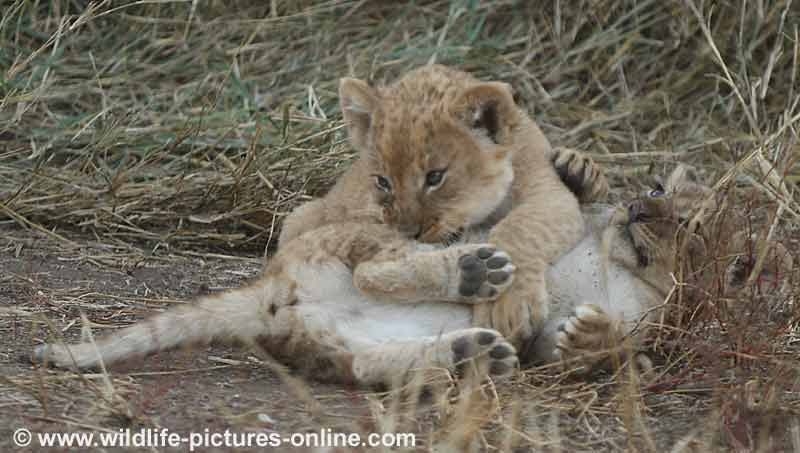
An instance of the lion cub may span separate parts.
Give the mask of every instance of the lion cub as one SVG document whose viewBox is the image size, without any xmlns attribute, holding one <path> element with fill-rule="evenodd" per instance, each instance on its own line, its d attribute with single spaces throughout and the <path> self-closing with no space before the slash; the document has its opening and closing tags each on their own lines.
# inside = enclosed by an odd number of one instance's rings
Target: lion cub
<svg viewBox="0 0 800 453">
<path fill-rule="evenodd" d="M 746 277 L 753 267 L 747 258 L 754 249 L 748 238 L 748 223 L 743 216 L 725 206 L 725 199 L 709 187 L 698 182 L 694 173 L 680 164 L 663 182 L 622 206 L 616 207 L 594 203 L 582 207 L 587 233 L 578 245 L 557 260 L 549 270 L 547 282 L 553 309 L 545 327 L 538 337 L 521 348 L 519 359 L 546 362 L 567 359 L 584 371 L 612 365 L 612 354 L 624 359 L 623 338 L 630 338 L 634 350 L 649 327 L 663 320 L 670 296 L 676 285 L 674 275 L 680 276 L 693 287 L 707 292 L 719 284 L 714 255 L 709 249 L 714 242 L 712 235 L 723 234 L 731 240 L 729 246 L 720 256 L 727 256 L 725 278 L 720 289 L 726 297 L 733 296 L 744 287 Z M 777 293 L 784 291 L 794 268 L 792 256 L 782 244 L 775 242 L 768 245 L 769 258 L 758 274 L 763 291 Z M 649 359 L 639 354 L 639 364 L 649 368 Z"/>
<path fill-rule="evenodd" d="M 350 142 L 361 154 L 325 197 L 302 206 L 285 221 L 280 244 L 324 225 L 351 221 L 384 223 L 411 239 L 427 243 L 450 243 L 464 230 L 478 227 L 491 229 L 486 241 L 511 254 L 517 269 L 516 283 L 496 301 L 474 305 L 473 322 L 478 326 L 496 329 L 515 344 L 535 336 L 548 316 L 549 302 L 545 284 L 546 267 L 574 245 L 582 235 L 584 226 L 576 198 L 562 183 L 548 160 L 552 154 L 550 144 L 535 123 L 515 104 L 509 85 L 499 82 L 481 82 L 465 72 L 433 64 L 417 69 L 388 86 L 373 87 L 360 80 L 343 78 L 339 87 L 341 109 L 348 127 Z M 394 292 L 392 285 L 362 288 L 368 295 L 378 297 Z"/>
</svg>

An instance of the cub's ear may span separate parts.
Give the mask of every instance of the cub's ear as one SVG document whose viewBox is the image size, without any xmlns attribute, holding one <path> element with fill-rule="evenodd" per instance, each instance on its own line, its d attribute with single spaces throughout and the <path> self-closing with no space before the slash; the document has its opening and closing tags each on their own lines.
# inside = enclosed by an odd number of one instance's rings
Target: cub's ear
<svg viewBox="0 0 800 453">
<path fill-rule="evenodd" d="M 485 137 L 498 144 L 505 144 L 509 139 L 510 131 L 517 126 L 519 113 L 513 98 L 511 87 L 507 83 L 497 82 L 483 82 L 475 85 L 464 91 L 455 103 L 454 116 L 461 121 L 472 131 L 480 137 Z"/>
<path fill-rule="evenodd" d="M 378 92 L 362 80 L 351 78 L 341 78 L 339 86 L 340 107 L 348 128 L 348 132 L 351 143 L 358 151 L 365 150 L 369 141 L 369 136 L 374 114 L 378 106 Z"/>
</svg>

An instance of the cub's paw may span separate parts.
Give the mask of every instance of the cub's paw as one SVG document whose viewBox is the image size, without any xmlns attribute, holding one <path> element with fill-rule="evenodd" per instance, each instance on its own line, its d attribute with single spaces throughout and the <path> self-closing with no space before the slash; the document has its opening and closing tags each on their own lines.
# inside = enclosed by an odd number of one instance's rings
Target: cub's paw
<svg viewBox="0 0 800 453">
<path fill-rule="evenodd" d="M 482 379 L 487 376 L 494 378 L 501 378 L 511 375 L 519 365 L 515 348 L 501 335 L 496 331 L 489 329 L 472 328 L 454 333 L 454 337 L 450 343 L 450 352 L 452 356 L 452 369 L 458 377 L 463 378 L 470 376 L 476 376 Z"/>
<path fill-rule="evenodd" d="M 458 283 L 457 290 L 459 298 L 461 298 L 479 303 L 496 300 L 511 285 L 516 268 L 511 262 L 509 255 L 487 244 L 469 248 L 458 258 Z"/>
<path fill-rule="evenodd" d="M 754 289 L 760 294 L 772 294 L 776 293 L 782 296 L 788 295 L 789 284 L 793 266 L 793 259 L 788 249 L 782 243 L 776 242 L 769 245 L 770 249 L 766 253 L 763 265 L 758 276 L 754 281 Z M 750 252 L 756 245 L 756 236 L 746 240 L 743 234 L 737 234 L 733 241 L 737 248 L 744 250 L 732 260 L 726 268 L 724 284 L 726 294 L 732 295 L 744 288 L 755 266 L 758 253 L 756 251 Z"/>
<path fill-rule="evenodd" d="M 732 262 L 728 266 L 725 275 L 725 286 L 726 292 L 732 293 L 743 288 L 754 265 L 754 261 L 748 256 L 741 255 L 735 257 Z"/>
<path fill-rule="evenodd" d="M 621 336 L 613 321 L 602 308 L 592 304 L 584 304 L 577 307 L 572 315 L 568 317 L 558 329 L 555 355 L 560 357 L 568 367 L 581 374 L 589 373 L 601 363 L 610 357 L 610 349 L 621 345 Z"/>
<path fill-rule="evenodd" d="M 594 162 L 588 155 L 570 148 L 555 148 L 551 157 L 552 162 L 563 183 L 574 193 L 581 203 L 598 202 L 605 202 L 609 189 L 609 185 L 604 173 L 599 165 Z"/>
</svg>

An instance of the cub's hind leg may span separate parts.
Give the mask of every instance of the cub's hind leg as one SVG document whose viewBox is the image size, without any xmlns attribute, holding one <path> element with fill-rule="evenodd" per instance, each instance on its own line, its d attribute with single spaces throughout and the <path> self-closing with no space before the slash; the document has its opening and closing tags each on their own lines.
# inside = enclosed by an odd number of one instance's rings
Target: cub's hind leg
<svg viewBox="0 0 800 453">
<path fill-rule="evenodd" d="M 391 385 L 408 382 L 418 373 L 425 373 L 432 370 L 447 370 L 459 378 L 503 378 L 512 374 L 519 364 L 514 347 L 497 332 L 490 329 L 468 328 L 448 332 L 438 336 L 423 337 L 418 339 L 392 341 L 355 348 L 353 363 L 353 373 L 359 382 L 369 385 L 384 384 Z"/>
</svg>

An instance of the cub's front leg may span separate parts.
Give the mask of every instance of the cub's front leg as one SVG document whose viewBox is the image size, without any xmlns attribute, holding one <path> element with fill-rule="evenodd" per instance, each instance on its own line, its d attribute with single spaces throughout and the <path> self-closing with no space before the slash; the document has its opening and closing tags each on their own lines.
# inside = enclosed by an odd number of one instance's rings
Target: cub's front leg
<svg viewBox="0 0 800 453">
<path fill-rule="evenodd" d="M 549 312 L 549 298 L 545 282 L 545 276 L 549 265 L 576 243 L 582 235 L 584 224 L 576 199 L 556 177 L 552 168 L 547 168 L 550 174 L 541 178 L 538 189 L 541 193 L 531 193 L 491 230 L 489 240 L 500 248 L 508 251 L 517 267 L 514 285 L 495 302 L 475 307 L 473 314 L 474 325 L 496 329 L 518 347 L 524 342 L 537 335 L 542 328 Z M 553 181 L 546 182 L 549 177 Z"/>
<path fill-rule="evenodd" d="M 544 281 L 544 273 L 551 262 L 568 249 L 580 238 L 583 230 L 583 222 L 576 200 L 585 203 L 606 201 L 609 185 L 602 168 L 587 155 L 579 151 L 567 148 L 549 148 L 546 139 L 534 125 L 531 146 L 538 149 L 525 150 L 514 168 L 526 168 L 526 175 L 516 178 L 514 190 L 515 206 L 509 215 L 493 228 L 489 239 L 511 253 L 520 270 L 514 287 L 497 302 L 474 307 L 474 321 L 476 325 L 491 326 L 512 339 L 516 345 L 529 344 L 531 339 L 542 332 L 549 310 L 549 302 Z"/>
<path fill-rule="evenodd" d="M 437 301 L 467 303 L 480 303 L 495 300 L 511 286 L 516 268 L 506 253 L 488 244 L 469 244 L 439 249 L 411 243 L 408 247 L 389 247 L 368 260 L 360 263 L 354 268 L 354 284 L 362 293 L 379 299 L 403 302 L 424 302 Z"/>
<path fill-rule="evenodd" d="M 521 151 L 514 165 L 516 169 L 525 169 L 525 173 L 515 178 L 514 192 L 515 208 L 491 231 L 490 240 L 511 254 L 519 270 L 513 288 L 495 303 L 474 307 L 474 324 L 495 328 L 513 340 L 516 345 L 529 344 L 531 339 L 542 332 L 549 310 L 549 303 L 544 281 L 544 273 L 550 263 L 577 242 L 583 231 L 583 222 L 577 203 L 604 202 L 607 196 L 609 185 L 602 168 L 587 155 L 577 150 L 566 148 L 551 148 L 537 127 L 533 124 L 529 131 L 532 135 L 526 141 L 532 148 Z"/>
</svg>

